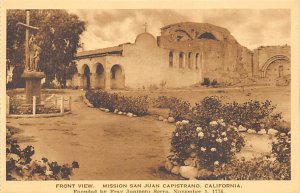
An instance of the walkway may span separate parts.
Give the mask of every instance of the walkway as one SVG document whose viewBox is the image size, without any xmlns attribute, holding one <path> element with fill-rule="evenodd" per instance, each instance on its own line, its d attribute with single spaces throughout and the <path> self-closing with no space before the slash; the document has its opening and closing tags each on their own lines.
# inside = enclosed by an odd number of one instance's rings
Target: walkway
<svg viewBox="0 0 300 193">
<path fill-rule="evenodd" d="M 83 92 L 76 91 L 71 98 L 73 99 L 72 114 L 63 117 L 49 118 L 19 119 L 7 119 L 7 125 L 20 128 L 25 132 L 19 133 L 20 143 L 21 146 L 34 145 L 36 153 L 33 159 L 40 159 L 46 157 L 52 161 L 56 161 L 61 164 L 75 161 L 79 162 L 80 167 L 71 178 L 75 180 L 152 180 L 165 178 L 162 174 L 157 172 L 159 166 L 161 165 L 169 151 L 170 139 L 174 126 L 169 124 L 157 121 L 150 117 L 146 117 L 132 118 L 103 112 L 97 109 L 89 108 L 81 101 L 80 96 Z"/>
</svg>

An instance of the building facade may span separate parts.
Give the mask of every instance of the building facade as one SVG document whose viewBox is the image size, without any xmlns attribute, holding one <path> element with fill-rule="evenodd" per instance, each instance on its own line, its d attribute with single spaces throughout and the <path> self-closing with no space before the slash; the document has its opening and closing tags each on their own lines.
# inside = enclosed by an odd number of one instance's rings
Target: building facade
<svg viewBox="0 0 300 193">
<path fill-rule="evenodd" d="M 185 22 L 169 25 L 161 28 L 161 35 L 156 38 L 149 33 L 145 32 L 138 35 L 134 43 L 128 43 L 108 48 L 81 52 L 77 54 L 74 60 L 77 66 L 77 72 L 69 82 L 69 86 L 84 88 L 99 89 L 122 89 L 126 88 L 137 89 L 160 88 L 158 87 L 172 88 L 176 88 L 188 86 L 202 82 L 204 78 L 214 79 L 219 82 L 230 83 L 241 81 L 242 79 L 249 78 L 262 79 L 271 82 L 275 82 L 278 78 L 285 77 L 290 75 L 290 46 L 275 46 L 261 47 L 252 51 L 241 45 L 236 40 L 227 29 L 205 23 L 199 23 Z"/>
</svg>

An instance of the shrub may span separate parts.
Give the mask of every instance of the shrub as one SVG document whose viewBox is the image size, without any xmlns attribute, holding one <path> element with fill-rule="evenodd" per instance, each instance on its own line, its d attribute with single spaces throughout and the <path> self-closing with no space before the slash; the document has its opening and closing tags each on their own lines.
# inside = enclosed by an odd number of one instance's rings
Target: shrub
<svg viewBox="0 0 300 193">
<path fill-rule="evenodd" d="M 160 96 L 155 100 L 154 104 L 154 107 L 161 108 L 168 108 L 170 109 L 169 116 L 173 117 L 176 120 L 181 120 L 189 118 L 191 111 L 191 106 L 189 102 L 179 99 L 175 97 Z"/>
<path fill-rule="evenodd" d="M 15 139 L 12 139 L 12 135 L 15 133 L 11 127 L 7 127 L 6 152 L 6 179 L 9 180 L 59 180 L 63 179 L 68 181 L 73 173 L 73 169 L 79 168 L 78 163 L 74 161 L 71 165 L 69 164 L 60 165 L 56 162 L 50 162 L 47 158 L 43 158 L 40 160 L 35 160 L 33 161 L 31 157 L 34 155 L 35 151 L 33 146 L 28 146 L 22 150 Z"/>
<path fill-rule="evenodd" d="M 227 103 L 223 105 L 221 99 L 215 96 L 209 96 L 211 97 L 206 97 L 198 104 L 191 110 L 193 111 L 192 118 L 193 120 L 198 123 L 207 125 L 211 121 L 217 119 L 224 119 L 225 122 L 234 125 L 243 125 L 244 127 L 253 129 L 257 131 L 261 129 L 268 129 L 277 126 L 282 115 L 278 113 L 274 113 L 275 106 L 273 106 L 269 100 L 262 102 L 252 100 L 240 104 L 235 102 L 231 103 Z"/>
<path fill-rule="evenodd" d="M 192 120 L 197 123 L 201 125 L 207 125 L 212 121 L 223 117 L 221 116 L 222 112 L 222 102 L 218 97 L 214 96 L 209 96 L 211 97 L 205 97 L 200 103 L 196 103 L 195 107 L 192 108 Z"/>
<path fill-rule="evenodd" d="M 204 76 L 203 83 L 202 81 L 201 85 L 206 86 L 210 86 L 211 85 L 210 80 L 209 78 L 205 77 Z"/>
<path fill-rule="evenodd" d="M 214 87 L 218 87 L 216 86 L 220 85 L 217 81 L 216 79 L 213 79 L 211 82 L 209 78 L 205 77 L 204 76 L 203 82 L 200 84 L 203 86 L 210 87 L 208 86 Z"/>
<path fill-rule="evenodd" d="M 215 87 L 219 85 L 220 84 L 216 81 L 218 80 L 213 79 L 213 80 L 210 85 L 213 87 Z"/>
<path fill-rule="evenodd" d="M 189 102 L 181 100 L 177 100 L 170 108 L 169 116 L 173 117 L 174 119 L 178 121 L 179 120 L 189 119 L 191 112 L 191 106 Z"/>
<path fill-rule="evenodd" d="M 213 172 L 208 175 L 203 172 L 203 176 L 200 176 L 199 179 L 230 180 L 291 180 L 291 167 L 290 162 L 282 163 L 276 160 L 270 155 L 266 155 L 260 157 L 251 159 L 247 161 L 243 160 L 238 160 L 234 159 L 228 164 L 224 164 L 219 166 L 215 168 Z"/>
<path fill-rule="evenodd" d="M 214 166 L 224 163 L 228 163 L 237 151 L 238 153 L 245 144 L 243 137 L 238 132 L 236 127 L 228 125 L 221 120 L 216 121 L 212 121 L 209 125 L 204 125 L 200 127 L 199 124 L 187 123 L 187 121 L 183 121 L 177 124 L 176 128 L 172 136 L 171 145 L 171 154 L 169 157 L 170 161 L 175 165 L 187 165 L 188 160 L 192 159 L 196 161 L 199 166 L 206 169 L 213 170 Z"/>
<path fill-rule="evenodd" d="M 175 97 L 159 96 L 154 102 L 154 107 L 161 108 L 170 108 L 180 101 L 179 99 Z"/>
<path fill-rule="evenodd" d="M 291 159 L 291 134 L 290 132 L 286 133 L 282 133 L 278 132 L 275 137 L 276 137 L 274 141 L 272 143 L 272 152 L 277 160 L 282 163 L 289 163 Z"/>
<path fill-rule="evenodd" d="M 122 96 L 122 95 L 115 93 L 111 94 L 105 91 L 98 90 L 100 91 L 87 91 L 86 93 L 86 97 L 93 106 L 98 108 L 101 107 L 106 108 L 112 111 L 116 109 L 123 112 L 130 112 L 140 116 L 148 114 L 149 103 L 148 96 L 130 97 Z"/>
</svg>

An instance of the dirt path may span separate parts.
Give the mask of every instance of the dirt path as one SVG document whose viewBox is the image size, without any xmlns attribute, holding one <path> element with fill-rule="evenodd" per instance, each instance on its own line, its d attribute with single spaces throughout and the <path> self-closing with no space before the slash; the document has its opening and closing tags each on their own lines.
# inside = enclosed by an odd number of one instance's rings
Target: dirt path
<svg viewBox="0 0 300 193">
<path fill-rule="evenodd" d="M 169 124 L 157 121 L 150 117 L 131 118 L 103 112 L 97 109 L 89 108 L 84 104 L 80 98 L 80 91 L 72 95 L 73 101 L 72 114 L 63 117 L 51 118 L 19 119 L 7 119 L 7 124 L 24 130 L 24 132 L 20 133 L 21 145 L 31 144 L 35 147 L 36 153 L 33 159 L 39 159 L 44 156 L 51 160 L 61 163 L 71 163 L 73 160 L 79 162 L 80 168 L 71 179 L 76 180 L 98 180 L 103 179 L 110 180 L 138 180 L 152 180 L 165 178 L 157 170 L 165 158 L 169 150 L 170 138 L 174 126 Z"/>
</svg>

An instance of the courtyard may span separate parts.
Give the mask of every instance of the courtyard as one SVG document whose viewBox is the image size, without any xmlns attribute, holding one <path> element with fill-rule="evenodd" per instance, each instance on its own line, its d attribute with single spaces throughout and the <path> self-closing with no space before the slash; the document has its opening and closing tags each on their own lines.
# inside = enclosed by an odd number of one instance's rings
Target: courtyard
<svg viewBox="0 0 300 193">
<path fill-rule="evenodd" d="M 166 114 L 165 110 L 151 108 L 149 115 L 142 117 L 134 117 L 120 116 L 116 114 L 103 112 L 96 108 L 90 108 L 83 102 L 82 97 L 86 91 L 78 90 L 61 90 L 62 93 L 72 97 L 72 114 L 66 115 L 62 117 L 42 118 L 18 118 L 20 119 L 7 118 L 7 125 L 15 128 L 19 131 L 15 136 L 22 147 L 29 145 L 34 146 L 35 152 L 33 159 L 39 160 L 44 157 L 62 164 L 77 161 L 80 167 L 75 172 L 71 179 L 74 180 L 162 180 L 178 179 L 177 177 L 164 173 L 159 169 L 163 164 L 169 152 L 172 133 L 175 129 L 175 125 L 157 120 L 157 116 Z M 188 101 L 192 104 L 201 100 L 207 96 L 215 96 L 224 97 L 224 102 L 243 102 L 251 99 L 260 101 L 269 100 L 277 106 L 276 111 L 281 112 L 284 120 L 290 122 L 291 118 L 290 107 L 290 87 L 247 87 L 243 88 L 213 88 L 207 89 L 193 88 L 166 90 L 142 91 L 116 91 L 126 96 L 133 96 L 148 95 L 152 100 L 162 95 L 178 97 Z M 267 136 L 250 135 L 246 134 L 246 145 L 243 150 L 236 156 L 250 158 L 271 151 L 271 139 Z"/>
</svg>

